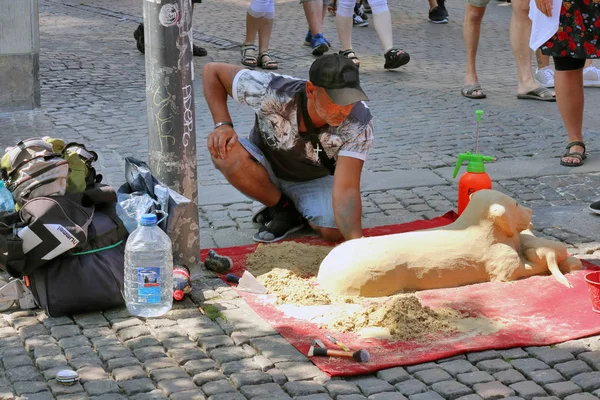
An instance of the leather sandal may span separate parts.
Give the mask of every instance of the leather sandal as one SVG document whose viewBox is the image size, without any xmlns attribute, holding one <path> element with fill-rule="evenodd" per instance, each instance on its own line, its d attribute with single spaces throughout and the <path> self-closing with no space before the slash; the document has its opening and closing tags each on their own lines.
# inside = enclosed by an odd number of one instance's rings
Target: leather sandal
<svg viewBox="0 0 600 400">
<path fill-rule="evenodd" d="M 410 55 L 402 50 L 393 48 L 386 52 L 384 56 L 385 60 L 384 69 L 393 69 L 397 68 L 406 64 L 410 61 Z"/>
<path fill-rule="evenodd" d="M 349 59 L 358 67 L 360 67 L 360 61 L 353 50 L 351 49 L 347 49 L 349 50 L 339 51 L 339 54 Z"/>
<path fill-rule="evenodd" d="M 565 153 L 562 156 L 560 162 L 561 165 L 571 167 L 577 167 L 583 165 L 583 161 L 587 158 L 586 153 L 586 148 L 584 143 L 580 141 L 574 141 L 567 144 Z M 569 150 L 574 146 L 580 146 L 584 148 L 583 153 L 572 151 Z M 574 158 L 579 160 L 579 162 L 567 162 L 562 159 L 566 157 Z"/>
<path fill-rule="evenodd" d="M 272 59 L 269 54 L 266 52 L 261 54 L 260 54 L 258 59 L 260 63 L 261 64 L 259 64 L 262 69 L 269 70 L 274 70 L 278 69 L 278 62 Z"/>
<path fill-rule="evenodd" d="M 253 44 L 243 44 L 241 47 L 241 63 L 246 66 L 251 67 L 256 67 L 258 62 L 256 55 L 256 46 Z"/>
</svg>

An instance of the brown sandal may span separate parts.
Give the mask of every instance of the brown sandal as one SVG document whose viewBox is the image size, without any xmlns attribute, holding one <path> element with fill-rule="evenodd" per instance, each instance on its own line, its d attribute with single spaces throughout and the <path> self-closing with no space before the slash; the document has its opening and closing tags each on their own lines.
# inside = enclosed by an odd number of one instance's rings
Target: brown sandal
<svg viewBox="0 0 600 400">
<path fill-rule="evenodd" d="M 258 62 L 256 55 L 256 46 L 253 44 L 243 44 L 241 47 L 241 63 L 246 66 L 251 67 L 256 67 Z"/>
<path fill-rule="evenodd" d="M 349 50 L 339 51 L 339 54 L 349 59 L 358 67 L 360 67 L 360 61 L 353 50 L 351 49 L 347 49 Z"/>
<path fill-rule="evenodd" d="M 272 59 L 269 54 L 266 52 L 261 54 L 260 54 L 258 59 L 260 62 L 260 67 L 267 70 L 274 70 L 278 69 L 278 62 Z"/>
</svg>

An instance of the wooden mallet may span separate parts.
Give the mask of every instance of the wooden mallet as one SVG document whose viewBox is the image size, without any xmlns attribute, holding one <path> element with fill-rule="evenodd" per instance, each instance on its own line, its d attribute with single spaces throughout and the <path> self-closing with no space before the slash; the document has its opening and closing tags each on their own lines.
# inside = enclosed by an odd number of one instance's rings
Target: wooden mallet
<svg viewBox="0 0 600 400">
<path fill-rule="evenodd" d="M 355 352 L 339 350 L 327 349 L 320 340 L 313 340 L 308 355 L 309 357 L 314 356 L 342 357 L 348 358 L 352 358 L 358 362 L 368 362 L 370 359 L 370 355 L 366 349 L 361 349 Z M 319 346 L 321 347 L 316 347 L 315 344 Z"/>
</svg>

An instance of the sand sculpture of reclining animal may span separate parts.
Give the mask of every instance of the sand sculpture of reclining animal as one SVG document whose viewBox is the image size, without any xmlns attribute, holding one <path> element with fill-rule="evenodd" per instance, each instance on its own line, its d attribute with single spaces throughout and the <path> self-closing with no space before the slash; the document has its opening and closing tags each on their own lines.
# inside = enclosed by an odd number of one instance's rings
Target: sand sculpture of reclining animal
<svg viewBox="0 0 600 400">
<path fill-rule="evenodd" d="M 581 268 L 581 262 L 576 258 L 568 256 L 566 248 L 562 243 L 535 237 L 530 230 L 532 213 L 531 209 L 520 206 L 513 198 L 494 190 L 480 190 L 473 194 L 469 203 L 459 218 L 451 224 L 439 228 L 375 237 L 365 237 L 344 242 L 333 249 L 321 263 L 317 278 L 321 287 L 336 294 L 351 296 L 378 297 L 408 291 L 453 287 L 489 281 L 504 282 L 551 272 L 560 283 L 571 286 L 563 274 Z"/>
</svg>

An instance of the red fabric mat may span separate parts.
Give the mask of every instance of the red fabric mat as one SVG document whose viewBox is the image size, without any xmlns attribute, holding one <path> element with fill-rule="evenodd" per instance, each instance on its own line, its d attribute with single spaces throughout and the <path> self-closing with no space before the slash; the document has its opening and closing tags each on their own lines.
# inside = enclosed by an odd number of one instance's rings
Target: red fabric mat
<svg viewBox="0 0 600 400">
<path fill-rule="evenodd" d="M 570 289 L 558 284 L 552 276 L 537 276 L 510 283 L 485 283 L 454 288 L 422 291 L 416 293 L 422 304 L 433 307 L 449 307 L 473 316 L 482 316 L 501 323 L 501 329 L 491 334 L 457 334 L 440 336 L 425 343 L 417 343 L 412 341 L 396 342 L 374 339 L 362 339 L 354 334 L 329 332 L 352 349 L 366 348 L 372 357 L 368 363 L 358 363 L 351 359 L 320 357 L 311 357 L 312 362 L 323 371 L 333 376 L 359 375 L 397 366 L 416 364 L 440 359 L 467 352 L 516 347 L 549 345 L 600 333 L 600 314 L 593 312 L 584 276 L 587 270 L 573 272 L 567 276 L 574 287 Z M 238 290 L 241 297 L 265 320 L 279 333 L 302 353 L 307 354 L 311 339 L 320 339 L 330 348 L 337 348 L 327 340 L 318 325 L 288 316 L 275 306 L 257 295 Z M 429 228 L 449 224 L 457 218 L 453 211 L 430 220 L 365 229 L 365 236 L 374 236 Z M 246 256 L 254 251 L 257 245 L 252 245 L 217 249 L 218 253 L 232 258 L 234 266 L 230 272 L 241 276 L 245 267 Z M 328 244 L 315 237 L 293 239 L 299 242 L 321 245 Z M 595 270 L 599 267 L 584 261 L 584 268 Z M 201 251 L 202 260 L 206 257 L 207 249 Z"/>
</svg>

